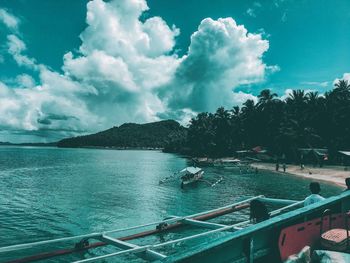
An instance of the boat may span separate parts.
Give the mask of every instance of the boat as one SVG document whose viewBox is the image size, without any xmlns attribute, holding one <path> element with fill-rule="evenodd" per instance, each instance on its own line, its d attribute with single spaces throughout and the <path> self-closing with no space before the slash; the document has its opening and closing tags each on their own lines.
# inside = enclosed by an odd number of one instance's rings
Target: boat
<svg viewBox="0 0 350 263">
<path fill-rule="evenodd" d="M 214 161 L 214 166 L 237 166 L 241 164 L 242 163 L 240 159 L 234 158 L 221 158 Z"/>
<path fill-rule="evenodd" d="M 187 185 L 195 182 L 201 179 L 202 179 L 204 172 L 201 168 L 195 167 L 186 167 L 186 168 L 182 170 L 179 172 L 181 183 L 181 187 L 184 187 L 182 186 Z"/>
<path fill-rule="evenodd" d="M 303 201 L 268 198 L 261 195 L 244 199 L 225 206 L 191 215 L 185 216 L 171 216 L 167 219 L 138 226 L 58 239 L 41 241 L 25 244 L 19 244 L 0 248 L 0 256 L 2 260 L 4 255 L 15 257 L 20 251 L 44 248 L 41 253 L 27 256 L 22 258 L 12 258 L 5 262 L 9 263 L 32 262 L 37 260 L 58 259 L 62 262 L 70 262 L 63 259 L 65 255 L 74 253 L 80 255 L 80 259 L 72 261 L 76 263 L 93 262 L 110 259 L 120 262 L 118 258 L 127 255 L 133 255 L 150 262 L 166 263 L 175 262 L 208 263 L 215 262 L 219 263 L 232 262 L 236 263 L 245 262 L 253 263 L 282 262 L 290 256 L 299 252 L 304 245 L 310 245 L 315 249 L 321 226 L 325 231 L 331 228 L 331 224 L 328 224 L 327 217 L 321 218 L 325 210 L 332 210 L 332 215 L 328 217 L 328 220 L 333 219 L 336 227 L 342 226 L 342 219 L 347 216 L 346 212 L 350 210 L 350 190 L 337 196 L 331 197 L 317 203 L 303 207 Z M 277 208 L 269 213 L 271 218 L 253 225 L 249 219 L 238 222 L 234 222 L 227 224 L 215 220 L 225 217 L 233 217 L 235 213 L 249 209 L 249 205 L 254 199 Z M 168 240 L 151 239 L 149 243 L 139 245 L 136 241 L 145 237 L 161 235 L 175 231 L 184 231 L 191 227 L 203 230 L 199 232 L 191 233 L 185 232 L 185 237 L 171 236 Z M 113 251 L 104 250 L 98 255 L 82 252 L 108 245 L 112 246 L 117 250 Z M 68 245 L 75 243 L 72 247 L 62 248 L 64 243 Z M 186 242 L 190 242 L 189 246 L 185 246 Z M 130 231 L 137 231 L 131 235 Z M 44 250 L 45 246 L 49 251 Z"/>
</svg>

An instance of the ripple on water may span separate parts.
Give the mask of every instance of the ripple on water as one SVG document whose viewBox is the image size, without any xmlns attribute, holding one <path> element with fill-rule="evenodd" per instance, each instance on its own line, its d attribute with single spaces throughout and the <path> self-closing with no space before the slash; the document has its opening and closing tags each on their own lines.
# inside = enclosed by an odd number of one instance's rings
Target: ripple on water
<svg viewBox="0 0 350 263">
<path fill-rule="evenodd" d="M 121 228 L 160 220 L 169 215 L 187 215 L 229 204 L 243 197 L 263 194 L 270 197 L 294 199 L 300 200 L 308 194 L 308 180 L 262 172 L 258 174 L 240 174 L 238 170 L 209 167 L 204 168 L 206 181 L 213 182 L 222 177 L 223 181 L 214 187 L 202 182 L 182 189 L 178 180 L 159 185 L 160 180 L 191 164 L 185 159 L 172 154 L 166 154 L 155 151 L 126 151 L 78 149 L 0 147 L 0 210 L 0 246 L 79 234 Z M 249 218 L 246 211 L 218 219 L 218 223 L 230 223 Z M 154 237 L 139 242 L 160 241 L 183 235 L 175 232 L 161 237 Z M 322 194 L 329 196 L 340 192 L 337 187 L 322 185 Z M 134 262 L 134 258 L 128 255 L 124 262 Z M 177 244 L 167 252 L 177 249 Z M 96 253 L 104 251 L 100 249 Z"/>
</svg>

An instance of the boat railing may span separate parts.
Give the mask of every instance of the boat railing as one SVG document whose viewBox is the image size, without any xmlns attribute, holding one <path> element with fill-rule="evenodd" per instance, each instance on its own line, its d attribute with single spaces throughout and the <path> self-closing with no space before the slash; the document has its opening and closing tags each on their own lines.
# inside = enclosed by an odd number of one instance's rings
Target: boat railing
<svg viewBox="0 0 350 263">
<path fill-rule="evenodd" d="M 113 253 L 105 255 L 87 259 L 76 261 L 72 263 L 92 262 L 98 260 L 116 256 L 131 253 L 135 253 L 158 248 L 190 240 L 191 240 L 206 236 L 225 231 L 234 229 L 239 227 L 239 226 L 248 224 L 251 220 L 247 220 L 242 222 L 231 225 L 224 226 L 220 228 L 193 235 L 161 243 L 153 245 L 147 245 L 140 247 L 137 249 L 131 249 Z M 288 210 L 288 209 L 302 205 L 304 201 L 297 201 L 293 203 L 279 209 L 272 211 L 269 215 L 273 216 L 277 215 L 283 211 Z"/>
<path fill-rule="evenodd" d="M 173 216 L 167 219 L 146 224 L 130 227 L 89 234 L 35 242 L 24 244 L 13 245 L 0 248 L 0 253 L 15 251 L 43 246 L 46 245 L 77 240 L 82 240 L 95 239 L 103 242 L 106 244 L 113 245 L 123 250 L 116 252 L 76 261 L 74 262 L 92 262 L 98 260 L 132 253 L 151 261 L 163 259 L 167 257 L 167 256 L 152 250 L 173 244 L 179 243 L 187 240 L 191 240 L 206 236 L 225 231 L 240 230 L 246 225 L 250 223 L 250 220 L 248 220 L 230 225 L 219 224 L 215 223 L 202 221 L 201 217 L 210 215 L 214 216 L 212 218 L 236 211 L 241 209 L 249 207 L 249 203 L 254 200 L 258 199 L 265 203 L 274 204 L 279 204 L 284 206 L 271 212 L 270 215 L 274 216 L 286 210 L 302 205 L 303 201 L 286 200 L 282 199 L 265 198 L 263 195 L 252 197 L 218 208 L 186 216 Z M 145 227 L 158 226 L 164 224 L 174 224 L 193 225 L 210 229 L 204 232 L 156 244 L 140 246 L 109 236 L 112 234 L 145 228 Z M 11 261 L 14 262 L 32 262 L 29 260 L 27 261 Z M 46 253 L 46 257 L 47 259 L 50 253 Z M 229 212 L 223 213 L 221 212 L 226 210 Z M 73 249 L 70 253 L 76 252 Z M 127 240 L 135 239 L 133 237 Z"/>
</svg>

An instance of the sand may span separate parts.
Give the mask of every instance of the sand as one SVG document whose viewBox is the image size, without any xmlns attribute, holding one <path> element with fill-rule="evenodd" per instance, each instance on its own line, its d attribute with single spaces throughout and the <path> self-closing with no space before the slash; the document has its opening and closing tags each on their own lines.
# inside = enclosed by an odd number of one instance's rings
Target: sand
<svg viewBox="0 0 350 263">
<path fill-rule="evenodd" d="M 326 166 L 321 168 L 317 167 L 309 166 L 306 165 L 303 170 L 299 165 L 292 165 L 288 164 L 286 169 L 286 173 L 293 175 L 302 177 L 312 179 L 316 181 L 322 181 L 335 184 L 342 187 L 345 187 L 345 178 L 350 177 L 350 167 L 348 172 L 346 169 L 345 171 L 344 166 Z M 276 172 L 274 163 L 254 163 L 250 164 L 255 168 Z M 279 173 L 283 173 L 282 165 L 280 165 Z"/>
</svg>

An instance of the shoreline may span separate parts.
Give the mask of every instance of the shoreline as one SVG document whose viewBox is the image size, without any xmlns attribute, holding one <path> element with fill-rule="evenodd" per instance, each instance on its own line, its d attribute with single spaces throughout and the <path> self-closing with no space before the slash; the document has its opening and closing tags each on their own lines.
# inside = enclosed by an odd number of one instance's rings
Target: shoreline
<svg viewBox="0 0 350 263">
<path fill-rule="evenodd" d="M 343 166 L 326 166 L 321 168 L 317 167 L 313 167 L 312 165 L 305 165 L 305 168 L 302 170 L 299 165 L 288 164 L 287 167 L 286 172 L 284 173 L 281 164 L 279 171 L 275 171 L 275 163 L 251 163 L 252 167 L 280 174 L 288 174 L 289 175 L 296 176 L 317 181 L 321 181 L 329 183 L 334 184 L 340 187 L 345 187 L 345 178 L 350 177 L 350 171 L 345 171 Z"/>
</svg>

